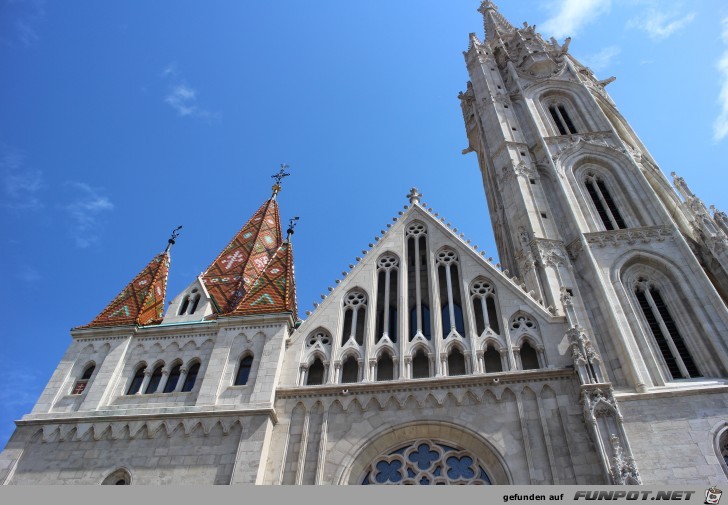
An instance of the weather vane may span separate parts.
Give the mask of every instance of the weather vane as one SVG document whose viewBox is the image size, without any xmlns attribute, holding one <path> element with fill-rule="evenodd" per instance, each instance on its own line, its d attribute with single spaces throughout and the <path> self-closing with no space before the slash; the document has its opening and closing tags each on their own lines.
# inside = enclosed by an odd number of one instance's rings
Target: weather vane
<svg viewBox="0 0 728 505">
<path fill-rule="evenodd" d="M 284 178 L 290 176 L 291 174 L 285 171 L 290 167 L 285 164 L 281 164 L 281 170 L 276 174 L 271 177 L 276 181 L 272 188 L 273 190 L 273 196 L 276 196 L 281 189 L 281 183 Z"/>
<path fill-rule="evenodd" d="M 287 240 L 290 240 L 291 235 L 293 235 L 297 222 L 299 219 L 298 215 L 289 220 L 289 226 L 287 232 Z"/>
<path fill-rule="evenodd" d="M 168 244 L 166 249 L 165 252 L 169 252 L 169 249 L 170 251 L 172 245 L 174 245 L 179 235 L 179 230 L 181 230 L 182 226 L 180 225 L 172 231 L 171 237 L 168 240 Z"/>
</svg>

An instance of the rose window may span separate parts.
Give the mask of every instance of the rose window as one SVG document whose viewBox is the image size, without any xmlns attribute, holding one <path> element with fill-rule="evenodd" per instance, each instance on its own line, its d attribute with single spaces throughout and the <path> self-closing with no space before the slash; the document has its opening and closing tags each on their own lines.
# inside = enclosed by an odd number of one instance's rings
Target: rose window
<svg viewBox="0 0 728 505">
<path fill-rule="evenodd" d="M 475 456 L 471 453 L 440 442 L 425 440 L 418 440 L 398 449 L 379 456 L 366 468 L 362 482 L 366 485 L 487 485 L 491 482 L 483 466 Z"/>
</svg>

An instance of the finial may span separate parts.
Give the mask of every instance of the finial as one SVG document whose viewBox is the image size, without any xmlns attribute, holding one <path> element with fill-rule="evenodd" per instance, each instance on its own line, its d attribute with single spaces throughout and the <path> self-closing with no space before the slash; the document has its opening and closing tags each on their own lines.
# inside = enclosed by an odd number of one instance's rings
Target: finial
<svg viewBox="0 0 728 505">
<path fill-rule="evenodd" d="M 497 6 L 493 1 L 489 0 L 483 0 L 480 7 L 477 12 L 481 12 L 483 14 L 488 10 L 498 10 Z"/>
<path fill-rule="evenodd" d="M 181 230 L 182 226 L 180 225 L 172 231 L 170 238 L 168 239 L 168 243 L 165 252 L 169 252 L 171 248 L 172 245 L 174 245 L 179 235 L 179 230 Z"/>
<path fill-rule="evenodd" d="M 299 219 L 299 218 L 300 217 L 296 216 L 295 217 L 290 219 L 289 222 L 289 226 L 287 230 L 287 241 L 290 242 L 290 237 L 294 234 L 294 230 L 296 226 Z"/>
<path fill-rule="evenodd" d="M 276 174 L 270 177 L 276 181 L 272 188 L 273 192 L 273 198 L 277 195 L 281 189 L 281 183 L 284 178 L 291 175 L 285 171 L 289 168 L 289 165 L 281 164 L 281 170 Z"/>
<path fill-rule="evenodd" d="M 418 188 L 413 187 L 408 195 L 406 195 L 409 199 L 411 205 L 418 204 L 420 201 L 420 197 L 423 195 L 416 189 Z"/>
</svg>

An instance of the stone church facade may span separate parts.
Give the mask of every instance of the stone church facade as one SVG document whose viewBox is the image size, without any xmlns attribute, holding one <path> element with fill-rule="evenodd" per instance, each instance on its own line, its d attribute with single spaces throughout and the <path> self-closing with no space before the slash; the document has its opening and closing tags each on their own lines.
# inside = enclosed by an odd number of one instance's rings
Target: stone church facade
<svg viewBox="0 0 728 505">
<path fill-rule="evenodd" d="M 90 324 L 71 330 L 72 342 L 31 413 L 24 416 L 0 457 L 0 483 L 13 484 L 671 484 L 715 485 L 728 483 L 728 216 L 705 206 L 678 176 L 671 185 L 605 91 L 607 84 L 568 54 L 569 42 L 546 41 L 530 26 L 514 28 L 489 0 L 482 2 L 486 38 L 471 34 L 465 59 L 471 80 L 460 97 L 469 146 L 464 152 L 477 154 L 501 262 L 496 265 L 411 190 L 406 207 L 302 323 L 297 317 L 291 229 L 283 236 L 278 211 L 279 185 L 211 265 L 164 309 L 170 249 L 155 257 Z"/>
</svg>

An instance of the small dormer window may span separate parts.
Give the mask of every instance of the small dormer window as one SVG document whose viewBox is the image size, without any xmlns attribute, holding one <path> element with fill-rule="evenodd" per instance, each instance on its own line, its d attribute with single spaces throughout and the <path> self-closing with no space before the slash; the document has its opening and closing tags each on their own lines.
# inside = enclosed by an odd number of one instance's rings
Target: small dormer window
<svg viewBox="0 0 728 505">
<path fill-rule="evenodd" d="M 179 316 L 186 315 L 191 315 L 195 313 L 198 307 L 201 297 L 200 293 L 199 293 L 197 288 L 194 288 L 190 293 L 185 296 L 180 306 L 178 313 Z"/>
</svg>

